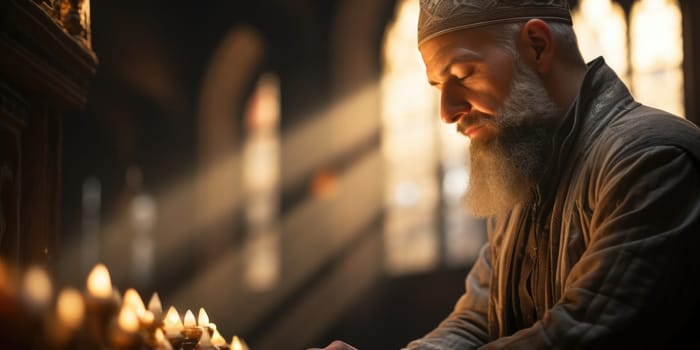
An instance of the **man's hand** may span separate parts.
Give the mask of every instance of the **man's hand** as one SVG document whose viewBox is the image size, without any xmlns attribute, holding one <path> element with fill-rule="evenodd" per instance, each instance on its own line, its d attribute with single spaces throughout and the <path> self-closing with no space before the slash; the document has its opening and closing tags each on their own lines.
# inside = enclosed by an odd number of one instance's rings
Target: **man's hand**
<svg viewBox="0 0 700 350">
<path fill-rule="evenodd" d="M 338 340 L 336 340 L 326 347 L 322 349 L 320 348 L 310 348 L 306 350 L 358 350 L 358 349 L 343 342 Z"/>
</svg>

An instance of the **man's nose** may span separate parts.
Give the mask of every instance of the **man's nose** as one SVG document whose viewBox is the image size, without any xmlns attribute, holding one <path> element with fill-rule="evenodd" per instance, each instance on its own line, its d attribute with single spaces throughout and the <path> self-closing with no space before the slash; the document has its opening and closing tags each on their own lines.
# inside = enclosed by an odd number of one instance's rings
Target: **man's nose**
<svg viewBox="0 0 700 350">
<path fill-rule="evenodd" d="M 453 83 L 447 83 L 443 88 L 440 95 L 440 110 L 441 118 L 444 122 L 449 124 L 457 122 L 460 119 L 462 115 L 470 113 L 471 105 L 466 99 L 462 90 L 464 90 L 459 86 L 453 86 Z"/>
</svg>

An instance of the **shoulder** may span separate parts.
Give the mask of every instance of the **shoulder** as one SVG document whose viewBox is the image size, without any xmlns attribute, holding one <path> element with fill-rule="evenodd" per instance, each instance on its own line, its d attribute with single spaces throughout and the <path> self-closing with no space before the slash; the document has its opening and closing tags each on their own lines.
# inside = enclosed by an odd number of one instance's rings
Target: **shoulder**
<svg viewBox="0 0 700 350">
<path fill-rule="evenodd" d="M 657 109 L 640 105 L 617 117 L 606 126 L 604 131 L 592 142 L 582 169 L 585 176 L 587 188 L 595 194 L 608 191 L 613 187 L 624 191 L 642 184 L 644 189 L 649 190 L 652 184 L 659 184 L 671 177 L 679 181 L 695 181 L 700 173 L 700 129 L 689 121 Z M 591 194 L 595 199 L 599 196 Z"/>
<path fill-rule="evenodd" d="M 679 153 L 685 153 L 700 163 L 700 128 L 691 122 L 685 119 L 655 108 L 641 105 L 615 119 L 601 136 L 597 143 L 597 151 L 607 155 L 605 157 L 624 158 L 642 154 L 659 149 L 674 149 Z"/>
</svg>

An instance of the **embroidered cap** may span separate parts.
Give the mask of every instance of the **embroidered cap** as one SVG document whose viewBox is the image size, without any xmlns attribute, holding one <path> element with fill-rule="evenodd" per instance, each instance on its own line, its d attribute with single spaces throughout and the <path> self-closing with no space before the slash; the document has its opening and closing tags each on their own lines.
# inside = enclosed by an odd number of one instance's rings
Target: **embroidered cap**
<svg viewBox="0 0 700 350">
<path fill-rule="evenodd" d="M 518 22 L 534 18 L 559 21 L 572 24 L 569 6 L 566 0 L 420 0 L 420 12 L 418 26 L 418 46 L 428 40 L 440 35 L 459 30 L 500 23 Z"/>
</svg>

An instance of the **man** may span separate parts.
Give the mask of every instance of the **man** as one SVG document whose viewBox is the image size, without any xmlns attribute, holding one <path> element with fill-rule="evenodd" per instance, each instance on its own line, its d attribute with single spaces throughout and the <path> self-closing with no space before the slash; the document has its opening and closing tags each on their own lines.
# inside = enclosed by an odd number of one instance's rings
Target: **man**
<svg viewBox="0 0 700 350">
<path fill-rule="evenodd" d="M 696 323 L 700 298 L 700 263 L 695 259 L 700 242 L 700 130 L 682 118 L 639 104 L 601 57 L 586 64 L 581 57 L 571 25 L 571 18 L 566 0 L 422 0 L 418 33 L 420 50 L 427 69 L 428 80 L 441 91 L 441 118 L 471 139 L 471 177 L 464 204 L 472 213 L 489 218 L 488 242 L 466 279 L 466 290 L 451 313 L 435 330 L 407 345 L 407 349 L 602 349 L 673 348 L 686 342 L 698 347 Z M 326 349 L 354 349 L 345 343 L 335 342 Z"/>
</svg>

